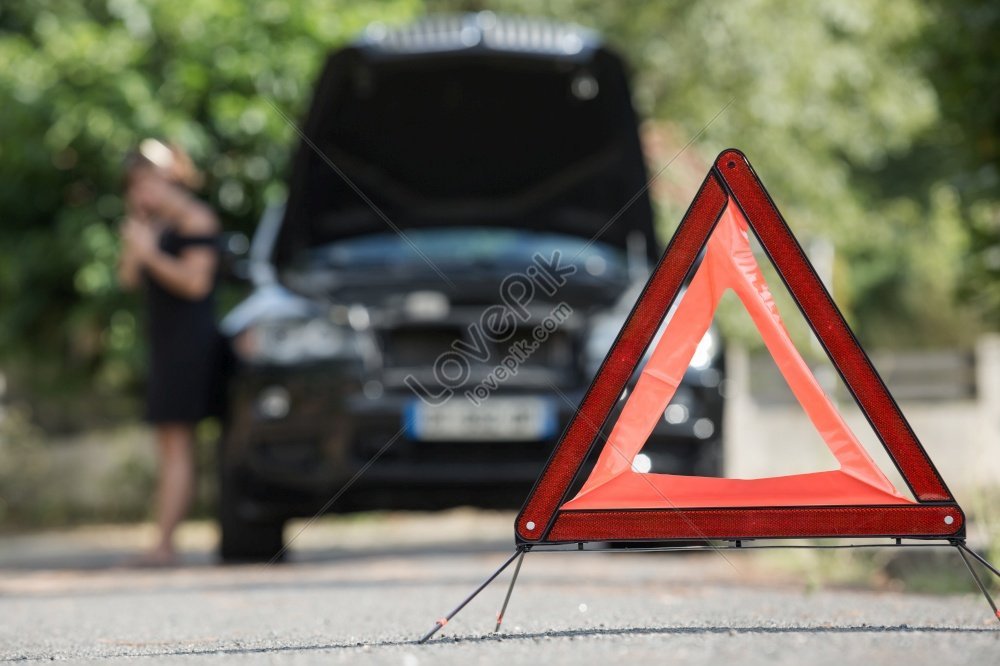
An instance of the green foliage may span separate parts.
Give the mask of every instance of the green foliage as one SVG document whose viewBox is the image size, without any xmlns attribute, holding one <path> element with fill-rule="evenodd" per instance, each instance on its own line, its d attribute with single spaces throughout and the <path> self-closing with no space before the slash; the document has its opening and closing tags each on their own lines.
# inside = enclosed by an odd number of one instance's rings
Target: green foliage
<svg viewBox="0 0 1000 666">
<path fill-rule="evenodd" d="M 928 32 L 923 54 L 928 73 L 938 92 L 943 120 L 940 126 L 923 138 L 922 144 L 941 167 L 938 173 L 946 177 L 959 193 L 962 219 L 970 238 L 969 253 L 962 275 L 961 293 L 992 330 L 1000 329 L 1000 140 L 1000 25 L 1000 5 L 989 0 L 964 0 L 955 3 L 936 0 L 931 4 L 934 11 L 934 28 Z"/>
<path fill-rule="evenodd" d="M 85 386 L 92 397 L 118 393 L 133 383 L 141 354 L 141 324 L 134 299 L 121 294 L 116 286 L 117 224 L 121 216 L 120 165 L 124 154 L 144 136 L 160 136 L 182 143 L 208 171 L 206 194 L 229 228 L 250 231 L 266 202 L 283 196 L 282 179 L 295 132 L 270 107 L 269 100 L 296 118 L 309 98 L 313 79 L 326 51 L 353 36 L 372 20 L 404 21 L 415 14 L 419 6 L 410 0 L 377 3 L 204 0 L 194 4 L 163 0 L 9 0 L 0 5 L 0 204 L 4 219 L 0 231 L 0 359 L 8 371 L 46 392 L 47 423 L 62 421 L 64 406 L 57 395 L 78 396 Z M 117 401 L 94 400 L 95 405 L 109 406 Z"/>
<path fill-rule="evenodd" d="M 96 398 L 81 409 L 88 415 L 121 403 L 97 398 L 121 394 L 134 385 L 143 336 L 135 302 L 115 286 L 120 158 L 142 136 L 162 136 L 181 142 L 207 170 L 206 195 L 229 228 L 250 231 L 264 205 L 283 196 L 282 180 L 295 133 L 271 107 L 271 101 L 293 117 L 301 117 L 324 52 L 357 34 L 369 21 L 404 22 L 423 12 L 485 9 L 533 15 L 543 14 L 600 29 L 634 64 L 639 110 L 697 140 L 685 156 L 707 162 L 720 148 L 737 145 L 749 154 L 803 239 L 825 237 L 838 248 L 833 288 L 867 343 L 902 345 L 967 342 L 980 327 L 1000 328 L 1000 216 L 995 196 L 998 154 L 997 7 L 986 0 L 902 0 L 892 3 L 768 0 L 691 3 L 681 0 L 645 3 L 578 0 L 473 2 L 457 0 L 330 1 L 144 0 L 6 0 L 0 7 L 0 274 L 0 364 L 47 392 L 48 421 L 79 420 L 53 399 L 55 391 Z M 678 220 L 686 200 L 659 200 L 665 233 Z"/>
<path fill-rule="evenodd" d="M 864 343 L 901 346 L 969 343 L 981 325 L 956 297 L 961 289 L 980 298 L 984 288 L 962 272 L 970 245 L 976 243 L 939 155 L 916 152 L 922 141 L 949 121 L 939 100 L 938 79 L 928 73 L 927 50 L 941 31 L 937 5 L 916 0 L 888 3 L 770 0 L 693 3 L 677 0 L 654 3 L 612 3 L 599 0 L 557 0 L 546 5 L 551 14 L 585 25 L 598 26 L 636 67 L 638 103 L 644 114 L 680 127 L 678 150 L 689 137 L 699 137 L 691 149 L 705 166 L 721 150 L 733 145 L 746 151 L 806 248 L 817 238 L 833 243 L 837 252 L 833 291 Z M 683 214 L 693 190 L 659 203 L 663 228 L 668 234 Z M 531 0 L 499 2 L 444 2 L 445 6 L 532 12 Z M 962 61 L 979 72 L 996 70 L 984 56 L 995 45 L 983 42 L 961 54 Z M 926 176 L 884 187 L 886 181 L 897 180 L 901 162 Z M 684 168 L 673 164 L 659 178 L 670 181 Z M 950 148 L 958 154 L 969 149 L 960 140 Z M 731 331 L 755 343 L 755 332 Z M 948 41 L 962 41 L 961 32 L 953 32 Z"/>
</svg>

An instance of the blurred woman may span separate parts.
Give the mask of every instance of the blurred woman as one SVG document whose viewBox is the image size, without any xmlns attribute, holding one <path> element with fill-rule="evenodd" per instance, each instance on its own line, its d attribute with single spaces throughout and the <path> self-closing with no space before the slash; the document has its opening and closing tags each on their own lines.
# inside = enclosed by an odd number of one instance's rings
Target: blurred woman
<svg viewBox="0 0 1000 666">
<path fill-rule="evenodd" d="M 146 411 L 145 418 L 155 426 L 159 460 L 159 479 L 156 500 L 156 517 L 159 533 L 157 543 L 140 557 L 136 564 L 166 566 L 177 561 L 173 534 L 189 508 L 195 490 L 194 437 L 196 423 L 213 412 L 222 341 L 215 327 L 214 296 L 219 226 L 213 210 L 192 196 L 201 179 L 189 157 L 180 148 L 147 138 L 126 160 L 124 176 L 127 218 L 122 227 L 122 253 L 118 276 L 125 289 L 144 288 L 150 356 Z"/>
</svg>

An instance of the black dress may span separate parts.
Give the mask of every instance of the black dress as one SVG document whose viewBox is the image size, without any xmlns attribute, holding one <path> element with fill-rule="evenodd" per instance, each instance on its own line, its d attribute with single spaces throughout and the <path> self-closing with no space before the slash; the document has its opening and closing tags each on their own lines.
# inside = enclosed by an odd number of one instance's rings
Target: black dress
<svg viewBox="0 0 1000 666">
<path fill-rule="evenodd" d="M 197 301 L 177 296 L 165 289 L 147 271 L 145 275 L 150 361 L 145 420 L 154 423 L 193 423 L 218 412 L 223 354 L 223 343 L 215 323 L 215 303 L 214 290 Z M 214 236 L 181 236 L 169 230 L 160 235 L 159 248 L 166 253 L 177 257 L 184 248 L 196 245 L 218 248 L 218 239 Z"/>
</svg>

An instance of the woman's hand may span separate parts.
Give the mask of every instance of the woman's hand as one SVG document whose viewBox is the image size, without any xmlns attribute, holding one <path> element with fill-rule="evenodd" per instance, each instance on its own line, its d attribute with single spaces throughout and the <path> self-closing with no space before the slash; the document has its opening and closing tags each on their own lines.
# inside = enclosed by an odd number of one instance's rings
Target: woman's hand
<svg viewBox="0 0 1000 666">
<path fill-rule="evenodd" d="M 148 260 L 157 250 L 158 241 L 156 233 L 149 223 L 144 220 L 131 216 L 121 225 L 120 232 L 122 240 L 122 250 L 118 270 L 119 281 L 122 287 L 127 290 L 134 290 L 140 286 L 142 269 Z"/>
<path fill-rule="evenodd" d="M 130 216 L 124 223 L 121 230 L 125 253 L 131 257 L 139 264 L 145 264 L 151 256 L 158 252 L 158 234 L 149 223 Z"/>
</svg>

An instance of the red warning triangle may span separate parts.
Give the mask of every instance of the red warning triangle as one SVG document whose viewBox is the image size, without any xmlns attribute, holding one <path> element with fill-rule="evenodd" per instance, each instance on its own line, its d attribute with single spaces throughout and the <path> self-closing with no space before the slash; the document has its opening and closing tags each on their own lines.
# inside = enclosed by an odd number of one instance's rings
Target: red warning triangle
<svg viewBox="0 0 1000 666">
<path fill-rule="evenodd" d="M 604 541 L 736 539 L 812 537 L 964 537 L 964 516 L 742 152 L 732 149 L 720 154 L 676 232 L 518 516 L 515 528 L 519 544 Z M 742 301 L 791 390 L 838 462 L 837 470 L 755 479 L 730 479 L 633 472 L 632 464 L 676 390 L 702 336 L 709 328 L 721 295 L 731 288 Z M 755 235 L 912 492 L 915 501 L 900 494 L 864 450 L 791 342 L 750 246 L 749 231 Z M 606 440 L 600 432 L 703 251 L 703 257 Z M 591 473 L 574 497 L 568 496 L 584 462 L 596 446 L 601 452 Z"/>
</svg>

